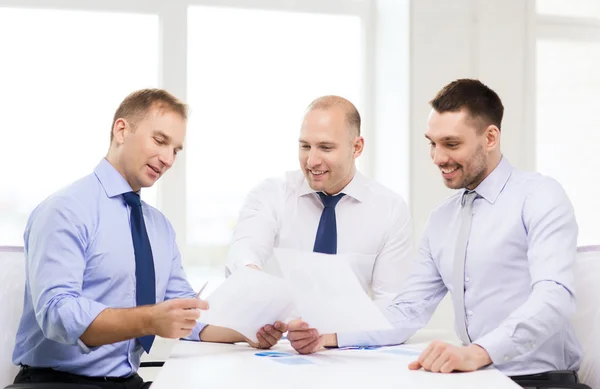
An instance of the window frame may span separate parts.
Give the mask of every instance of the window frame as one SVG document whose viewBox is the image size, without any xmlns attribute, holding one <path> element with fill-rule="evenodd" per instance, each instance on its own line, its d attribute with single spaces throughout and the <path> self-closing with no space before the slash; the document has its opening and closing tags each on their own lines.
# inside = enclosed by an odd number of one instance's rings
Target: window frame
<svg viewBox="0 0 600 389">
<path fill-rule="evenodd" d="M 300 2 L 293 1 L 267 0 L 175 0 L 168 1 L 156 0 L 104 0 L 100 2 L 93 0 L 0 0 L 0 7 L 19 8 L 41 8 L 45 9 L 146 14 L 153 14 L 159 16 L 159 87 L 165 89 L 187 101 L 187 40 L 188 6 L 208 6 L 266 10 L 359 16 L 363 29 L 361 47 L 364 54 L 362 61 L 361 87 L 363 92 L 361 98 L 364 133 L 370 135 L 374 123 L 371 113 L 374 109 L 373 99 L 375 86 L 373 45 L 375 32 L 373 24 L 373 13 L 374 2 L 370 0 L 304 0 Z M 186 182 L 186 151 L 181 151 L 173 168 L 157 184 L 157 206 L 171 222 L 177 234 L 177 241 L 185 263 L 189 264 L 215 266 L 220 265 L 226 253 L 226 247 L 207 247 L 202 253 L 190 252 L 186 237 L 187 215 Z M 364 153 L 361 159 L 361 171 L 369 176 L 374 176 L 374 150 Z M 214 257 L 219 258 L 215 264 Z"/>
</svg>

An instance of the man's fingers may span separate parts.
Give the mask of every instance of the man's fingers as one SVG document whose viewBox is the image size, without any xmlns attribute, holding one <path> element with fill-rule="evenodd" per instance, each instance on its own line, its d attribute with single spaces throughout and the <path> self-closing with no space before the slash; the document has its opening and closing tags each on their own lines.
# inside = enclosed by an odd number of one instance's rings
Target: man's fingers
<svg viewBox="0 0 600 389">
<path fill-rule="evenodd" d="M 454 364 L 454 360 L 450 359 L 448 359 L 440 368 L 440 373 L 450 373 L 455 370 Z"/>
<path fill-rule="evenodd" d="M 283 332 L 277 329 L 273 326 L 268 325 L 262 328 L 267 333 L 273 337 L 277 340 L 281 339 Z"/>
<path fill-rule="evenodd" d="M 188 309 L 181 311 L 181 315 L 178 317 L 184 320 L 196 320 L 201 316 L 201 312 L 199 310 L 193 309 Z"/>
<path fill-rule="evenodd" d="M 208 310 L 209 308 L 209 304 L 208 302 L 203 300 L 197 299 L 200 303 L 198 308 L 202 310 Z"/>
<path fill-rule="evenodd" d="M 310 345 L 314 343 L 318 343 L 320 339 L 319 338 L 318 336 L 311 336 L 295 341 L 292 342 L 292 346 L 297 350 L 303 349 Z"/>
<path fill-rule="evenodd" d="M 412 362 L 408 365 L 408 368 L 411 370 L 417 370 L 421 369 L 422 366 L 421 363 L 417 360 Z"/>
<path fill-rule="evenodd" d="M 315 336 L 313 330 L 302 330 L 304 331 L 300 331 L 288 332 L 288 340 L 292 341 L 303 340 L 301 339 L 311 338 Z"/>
<path fill-rule="evenodd" d="M 181 328 L 187 330 L 193 330 L 194 328 L 197 324 L 195 320 L 184 320 L 182 324 Z"/>
<path fill-rule="evenodd" d="M 300 347 L 296 350 L 301 354 L 308 354 L 313 353 L 316 347 L 318 346 L 320 340 L 318 337 L 311 342 L 307 343 L 304 347 Z"/>
<path fill-rule="evenodd" d="M 449 360 L 449 356 L 447 352 L 445 352 L 440 354 L 436 360 L 432 363 L 429 370 L 433 372 L 439 372 L 441 367 Z"/>
<path fill-rule="evenodd" d="M 290 331 L 301 331 L 309 329 L 309 325 L 301 319 L 297 319 L 288 323 L 288 327 L 287 330 Z"/>
<path fill-rule="evenodd" d="M 423 352 L 419 355 L 418 360 L 421 366 L 422 367 L 423 367 L 423 363 L 432 351 L 435 345 L 433 344 L 435 343 L 430 343 Z"/>
<path fill-rule="evenodd" d="M 289 330 L 287 326 L 286 323 L 280 321 L 276 321 L 273 326 L 274 326 L 274 328 L 282 333 L 284 333 Z"/>
<path fill-rule="evenodd" d="M 278 339 L 273 336 L 268 332 L 263 329 L 261 329 L 257 335 L 257 336 L 260 335 L 270 346 L 275 345 L 278 341 Z"/>
<path fill-rule="evenodd" d="M 201 300 L 197 298 L 183 298 L 179 299 L 170 300 L 175 308 L 186 309 L 201 309 L 205 310 L 209 308 L 208 302 Z"/>
<path fill-rule="evenodd" d="M 430 370 L 433 363 L 439 356 L 441 352 L 443 347 L 443 343 L 439 342 L 432 342 L 427 348 L 421 355 L 418 359 L 422 367 L 426 370 Z"/>
<path fill-rule="evenodd" d="M 176 332 L 176 333 L 174 337 L 175 339 L 180 338 L 185 338 L 191 335 L 193 331 L 190 329 L 183 329 L 183 328 Z"/>
<path fill-rule="evenodd" d="M 258 342 L 259 343 L 253 343 L 255 342 L 249 343 L 252 347 L 262 349 L 268 349 L 272 346 L 271 345 L 268 341 L 264 339 L 260 333 L 257 333 L 256 335 Z"/>
<path fill-rule="evenodd" d="M 424 369 L 429 371 L 433 371 L 432 368 L 434 364 L 441 356 L 439 352 L 440 351 L 435 350 L 431 353 L 430 353 L 424 361 L 420 361 Z"/>
</svg>

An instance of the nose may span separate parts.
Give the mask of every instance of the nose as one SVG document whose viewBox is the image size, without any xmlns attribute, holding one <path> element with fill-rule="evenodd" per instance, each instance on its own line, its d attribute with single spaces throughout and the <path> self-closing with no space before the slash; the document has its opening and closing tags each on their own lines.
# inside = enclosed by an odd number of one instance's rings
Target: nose
<svg viewBox="0 0 600 389">
<path fill-rule="evenodd" d="M 175 158 L 174 150 L 168 148 L 160 154 L 159 157 L 160 162 L 168 169 L 173 165 Z"/>
<path fill-rule="evenodd" d="M 312 168 L 313 168 L 321 164 L 321 159 L 317 151 L 313 149 L 311 149 L 308 154 L 307 163 L 307 167 Z"/>
<path fill-rule="evenodd" d="M 441 166 L 445 164 L 449 161 L 448 156 L 441 149 L 437 148 L 433 148 L 431 152 L 431 157 L 433 161 L 434 165 Z"/>
</svg>

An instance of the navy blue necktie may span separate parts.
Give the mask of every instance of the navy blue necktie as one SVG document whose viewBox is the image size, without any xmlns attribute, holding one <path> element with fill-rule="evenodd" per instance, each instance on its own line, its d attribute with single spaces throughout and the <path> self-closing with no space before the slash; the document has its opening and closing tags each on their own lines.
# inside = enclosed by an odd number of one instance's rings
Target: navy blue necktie
<svg viewBox="0 0 600 389">
<path fill-rule="evenodd" d="M 345 194 L 341 193 L 335 196 L 329 196 L 319 191 L 318 195 L 320 196 L 324 206 L 317 231 L 313 251 L 328 254 L 337 254 L 337 231 L 335 207 L 339 201 Z"/>
<path fill-rule="evenodd" d="M 155 280 L 155 272 L 152 251 L 144 221 L 140 199 L 139 195 L 133 192 L 128 192 L 123 194 L 124 199 L 131 209 L 131 215 L 130 220 L 132 237 L 135 256 L 136 296 L 136 300 L 137 306 L 147 305 L 156 303 L 155 297 L 156 293 Z M 148 354 L 155 338 L 154 334 L 137 338 L 137 339 Z"/>
</svg>

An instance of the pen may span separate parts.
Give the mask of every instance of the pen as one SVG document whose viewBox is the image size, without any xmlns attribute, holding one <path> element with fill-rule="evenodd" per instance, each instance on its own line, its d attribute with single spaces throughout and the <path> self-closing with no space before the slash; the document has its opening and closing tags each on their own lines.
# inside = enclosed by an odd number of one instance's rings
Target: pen
<svg viewBox="0 0 600 389">
<path fill-rule="evenodd" d="M 201 294 L 208 284 L 208 281 L 204 283 L 204 284 L 198 292 L 195 297 L 196 298 L 200 298 L 200 296 Z"/>
</svg>

